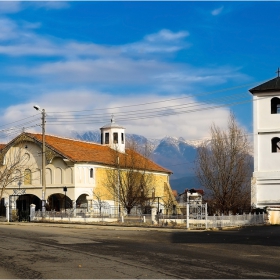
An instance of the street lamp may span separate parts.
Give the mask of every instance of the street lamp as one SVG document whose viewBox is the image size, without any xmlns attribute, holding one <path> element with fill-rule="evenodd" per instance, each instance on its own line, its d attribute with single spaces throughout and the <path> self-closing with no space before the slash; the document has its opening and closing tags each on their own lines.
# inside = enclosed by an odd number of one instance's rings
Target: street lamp
<svg viewBox="0 0 280 280">
<path fill-rule="evenodd" d="M 45 173 L 46 175 L 45 160 L 45 115 L 46 117 L 45 109 L 42 109 L 42 111 L 38 105 L 34 105 L 36 106 L 33 106 L 36 110 L 41 112 L 42 116 L 42 154 L 42 214 L 46 213 L 45 212 L 45 201 L 46 183 L 46 178 Z"/>
<path fill-rule="evenodd" d="M 65 206 L 65 216 L 66 214 L 66 197 L 67 187 L 63 187 L 63 191 L 65 192 L 65 202 L 64 200 Z"/>
</svg>

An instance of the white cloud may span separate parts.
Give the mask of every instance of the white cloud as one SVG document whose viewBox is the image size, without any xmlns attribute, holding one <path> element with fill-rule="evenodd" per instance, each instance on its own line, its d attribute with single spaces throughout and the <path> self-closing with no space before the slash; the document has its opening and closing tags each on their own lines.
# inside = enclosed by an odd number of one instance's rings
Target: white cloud
<svg viewBox="0 0 280 280">
<path fill-rule="evenodd" d="M 191 45 L 183 40 L 190 35 L 187 31 L 173 32 L 169 30 L 163 29 L 157 33 L 148 35 L 144 37 L 142 41 L 122 46 L 121 49 L 124 53 L 130 53 L 135 55 L 153 53 L 173 53 L 190 46 Z"/>
<path fill-rule="evenodd" d="M 150 138 L 161 138 L 167 135 L 182 137 L 189 139 L 200 139 L 208 135 L 210 125 L 214 122 L 221 126 L 226 125 L 228 109 L 220 108 L 190 113 L 177 114 L 168 116 L 156 116 L 142 119 L 135 111 L 142 108 L 143 110 L 152 109 L 153 114 L 157 108 L 150 105 L 131 107 L 131 115 L 127 111 L 123 117 L 118 115 L 125 109 L 108 110 L 108 108 L 125 106 L 133 104 L 148 103 L 162 99 L 161 95 L 164 91 L 166 99 L 174 98 L 182 93 L 190 92 L 197 84 L 205 86 L 221 84 L 231 79 L 239 79 L 239 82 L 247 78 L 236 69 L 229 67 L 214 67 L 206 69 L 196 68 L 189 65 L 172 62 L 166 62 L 165 56 L 190 46 L 185 40 L 189 35 L 187 31 L 174 32 L 164 29 L 154 34 L 147 35 L 141 41 L 121 46 L 105 46 L 92 43 L 81 43 L 73 41 L 66 41 L 55 38 L 42 37 L 36 33 L 36 28 L 40 28 L 40 23 L 21 24 L 2 18 L 0 22 L 0 40 L 10 42 L 0 45 L 0 53 L 12 56 L 38 56 L 31 64 L 13 65 L 2 68 L 3 73 L 11 77 L 20 78 L 22 84 L 26 77 L 28 81 L 29 102 L 7 108 L 1 118 L 3 123 L 10 123 L 36 114 L 32 105 L 37 104 L 46 109 L 49 119 L 52 112 L 87 110 L 92 110 L 92 113 L 100 113 L 99 117 L 94 119 L 90 116 L 80 124 L 76 124 L 70 121 L 61 125 L 53 124 L 47 119 L 47 133 L 63 135 L 72 130 L 95 130 L 109 121 L 111 113 L 115 113 L 117 120 L 125 126 L 128 133 L 138 133 Z M 119 92 L 124 91 L 131 87 L 138 88 L 137 93 L 132 90 L 130 96 L 114 94 L 116 86 L 120 86 Z M 30 119 L 35 121 L 27 124 L 22 123 L 19 127 L 40 124 L 40 114 Z M 181 106 L 182 100 L 174 100 L 158 106 Z M 108 92 L 97 91 L 100 85 L 107 85 Z M 199 109 L 202 104 L 191 98 L 187 102 L 194 102 Z M 36 92 L 36 99 L 29 97 Z M 46 61 L 45 57 L 52 57 L 51 61 Z M 55 113 L 56 120 L 62 120 Z M 69 118 L 75 113 L 67 113 Z M 169 108 L 166 112 L 175 111 Z M 65 88 L 72 88 L 66 92 Z M 152 57 L 146 55 L 152 53 Z M 65 89 L 59 91 L 59 87 Z M 54 92 L 53 88 L 58 88 Z M 103 118 L 106 113 L 107 118 Z M 29 79 L 33 79 L 31 83 Z"/>
<path fill-rule="evenodd" d="M 144 37 L 144 41 L 154 42 L 167 41 L 172 41 L 172 42 L 176 40 L 185 38 L 185 37 L 189 36 L 189 33 L 185 31 L 181 31 L 176 33 L 166 29 L 162 29 L 164 30 L 161 30 L 157 33 L 148 35 Z"/>
<path fill-rule="evenodd" d="M 213 10 L 211 12 L 212 15 L 215 16 L 219 15 L 223 10 L 224 8 L 222 5 L 221 7 Z"/>
<path fill-rule="evenodd" d="M 18 1 L 0 1 L 0 14 L 5 14 L 16 13 L 22 10 L 22 3 Z"/>
<path fill-rule="evenodd" d="M 33 5 L 39 8 L 52 9 L 61 9 L 68 8 L 70 6 L 68 2 L 64 1 L 60 1 L 53 0 L 49 1 L 36 1 L 32 2 Z"/>
<path fill-rule="evenodd" d="M 17 25 L 12 21 L 8 19 L 4 18 L 0 18 L 0 41 L 9 40 L 17 38 Z"/>
<path fill-rule="evenodd" d="M 155 94 L 146 95 L 118 96 L 111 94 L 102 92 L 82 90 L 76 91 L 60 91 L 49 92 L 32 101 L 7 108 L 2 117 L 3 123 L 11 123 L 23 119 L 22 123 L 19 127 L 26 126 L 28 130 L 40 132 L 40 127 L 34 128 L 27 127 L 40 124 L 40 116 L 33 108 L 33 104 L 38 104 L 46 110 L 47 116 L 46 131 L 50 134 L 55 134 L 65 136 L 70 135 L 71 130 L 82 131 L 86 131 L 98 129 L 109 121 L 113 112 L 117 122 L 125 126 L 127 133 L 133 133 L 142 135 L 146 137 L 158 139 L 168 136 L 183 137 L 188 140 L 197 140 L 209 136 L 209 128 L 213 122 L 222 127 L 226 127 L 229 110 L 225 108 L 218 108 L 210 110 L 198 111 L 193 109 L 201 108 L 205 105 L 191 98 L 174 100 L 174 95 L 164 97 L 170 101 L 151 104 L 149 103 L 162 100 L 162 97 Z M 166 116 L 160 116 L 160 114 L 179 112 L 176 108 L 181 107 L 184 102 L 189 107 L 184 109 L 185 113 Z M 65 117 L 72 118 L 76 113 L 68 111 L 78 111 L 80 110 L 88 110 L 90 111 L 79 112 L 75 120 L 71 119 L 65 119 Z M 138 106 L 128 107 L 123 106 L 139 104 Z M 195 111 L 190 113 L 185 112 L 190 109 Z M 23 125 L 25 121 L 29 123 L 31 119 L 33 122 Z M 29 119 L 24 119 L 30 116 L 35 116 Z M 84 113 L 87 116 L 81 117 Z M 208 107 L 213 104 L 207 104 Z M 144 103 L 147 105 L 139 105 Z M 76 122 L 80 119 L 80 123 Z M 20 133 L 19 129 L 16 133 Z"/>
<path fill-rule="evenodd" d="M 64 1 L 14 1 L 9 1 L 5 0 L 7 1 L 0 1 L 0 14 L 10 14 L 17 13 L 28 7 L 32 6 L 38 8 L 42 8 L 50 10 L 51 9 L 64 9 L 69 7 L 70 6 L 68 2 Z"/>
</svg>

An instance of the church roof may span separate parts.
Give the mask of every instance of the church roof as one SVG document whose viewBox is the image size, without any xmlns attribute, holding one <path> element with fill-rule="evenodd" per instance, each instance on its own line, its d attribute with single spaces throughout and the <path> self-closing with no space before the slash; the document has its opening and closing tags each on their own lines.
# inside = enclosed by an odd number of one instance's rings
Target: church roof
<svg viewBox="0 0 280 280">
<path fill-rule="evenodd" d="M 2 150 L 6 145 L 7 144 L 0 144 L 0 150 Z"/>
<path fill-rule="evenodd" d="M 73 162 L 79 163 L 80 162 L 87 162 L 110 166 L 114 166 L 116 161 L 116 151 L 107 146 L 95 143 L 77 140 L 50 135 L 45 135 L 45 142 L 47 147 L 55 151 L 63 157 L 68 159 Z M 130 149 L 126 149 L 126 154 L 118 153 L 119 159 L 120 167 L 124 168 L 128 168 L 132 165 L 137 169 L 143 169 L 143 165 L 145 164 L 145 170 L 157 172 L 169 173 L 169 174 L 173 173 L 171 171 L 165 168 L 146 158 L 140 154 Z M 26 133 L 22 133 L 40 143 L 42 143 L 42 134 Z"/>
<path fill-rule="evenodd" d="M 276 78 L 270 80 L 249 90 L 252 94 L 256 93 L 267 92 L 273 92 L 280 91 L 280 77 L 276 77 Z"/>
</svg>

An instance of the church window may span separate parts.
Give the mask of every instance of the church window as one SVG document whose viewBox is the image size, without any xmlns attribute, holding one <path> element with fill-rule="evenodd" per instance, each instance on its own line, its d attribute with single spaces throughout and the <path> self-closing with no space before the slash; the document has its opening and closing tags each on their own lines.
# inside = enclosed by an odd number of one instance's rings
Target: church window
<svg viewBox="0 0 280 280">
<path fill-rule="evenodd" d="M 280 114 L 280 99 L 277 97 L 275 97 L 271 99 L 271 114 Z"/>
<path fill-rule="evenodd" d="M 24 174 L 24 185 L 31 185 L 31 170 L 29 169 L 25 169 Z"/>
<path fill-rule="evenodd" d="M 93 178 L 93 168 L 91 168 L 90 171 L 90 178 Z"/>
<path fill-rule="evenodd" d="M 113 133 L 113 139 L 115 144 L 118 144 L 118 133 Z"/>
<path fill-rule="evenodd" d="M 105 133 L 105 144 L 109 144 L 109 133 Z"/>
<path fill-rule="evenodd" d="M 121 143 L 124 144 L 124 133 L 121 133 Z"/>
<path fill-rule="evenodd" d="M 103 133 L 101 133 L 101 144 L 103 144 Z"/>
<path fill-rule="evenodd" d="M 62 169 L 58 167 L 55 169 L 55 183 L 60 184 L 62 184 Z"/>
<path fill-rule="evenodd" d="M 46 183 L 47 185 L 52 184 L 52 170 L 50 168 L 46 168 L 46 172 L 45 177 Z"/>
<path fill-rule="evenodd" d="M 280 138 L 276 137 L 274 137 L 274 139 L 273 137 L 271 141 L 272 147 L 272 153 L 279 153 L 280 151 Z"/>
</svg>

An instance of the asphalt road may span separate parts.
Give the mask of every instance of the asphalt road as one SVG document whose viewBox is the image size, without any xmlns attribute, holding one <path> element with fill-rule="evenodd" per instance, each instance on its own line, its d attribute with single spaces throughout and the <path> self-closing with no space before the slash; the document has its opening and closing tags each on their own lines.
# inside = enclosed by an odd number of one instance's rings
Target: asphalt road
<svg viewBox="0 0 280 280">
<path fill-rule="evenodd" d="M 280 226 L 263 226 L 223 231 L 206 231 L 160 230 L 104 226 L 61 226 L 45 225 L 26 223 L 28 224 L 0 224 L 0 278 L 41 279 L 133 279 L 137 278 L 154 279 L 176 279 L 185 278 L 198 279 L 213 278 L 232 279 L 243 278 L 280 279 Z"/>
</svg>

